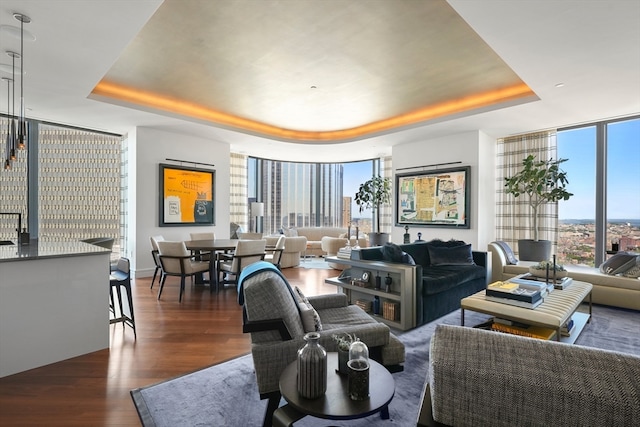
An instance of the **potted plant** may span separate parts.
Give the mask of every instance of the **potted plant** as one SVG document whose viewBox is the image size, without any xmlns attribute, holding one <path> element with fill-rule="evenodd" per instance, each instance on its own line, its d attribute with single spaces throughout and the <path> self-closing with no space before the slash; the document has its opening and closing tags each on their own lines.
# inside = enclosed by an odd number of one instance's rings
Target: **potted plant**
<svg viewBox="0 0 640 427">
<path fill-rule="evenodd" d="M 359 213 L 366 209 L 372 209 L 375 214 L 375 232 L 370 233 L 370 246 L 380 246 L 389 240 L 388 233 L 380 233 L 380 207 L 391 202 L 391 190 L 392 186 L 390 178 L 383 178 L 379 176 L 374 176 L 371 179 L 360 185 L 355 197 L 355 201 L 359 208 Z"/>
<path fill-rule="evenodd" d="M 337 344 L 338 348 L 338 372 L 344 374 L 348 374 L 347 364 L 349 357 L 349 352 L 351 344 L 356 341 L 356 337 L 354 334 L 344 333 L 339 334 L 335 334 L 332 336 Z"/>
<path fill-rule="evenodd" d="M 522 195 L 526 196 L 531 210 L 533 239 L 522 239 L 518 241 L 519 255 L 522 260 L 541 261 L 549 259 L 551 250 L 551 241 L 539 240 L 539 208 L 545 204 L 554 203 L 561 200 L 567 200 L 574 194 L 567 191 L 566 187 L 568 183 L 567 174 L 560 168 L 560 164 L 568 159 L 548 160 L 535 160 L 535 156 L 529 155 L 522 162 L 523 168 L 512 177 L 505 178 L 505 192 L 512 195 L 516 198 Z"/>
</svg>

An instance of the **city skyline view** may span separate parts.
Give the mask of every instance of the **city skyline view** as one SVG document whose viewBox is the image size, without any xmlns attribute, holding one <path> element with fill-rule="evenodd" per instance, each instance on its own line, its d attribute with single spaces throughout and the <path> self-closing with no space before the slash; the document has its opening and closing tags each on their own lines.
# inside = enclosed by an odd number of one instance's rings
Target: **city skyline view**
<svg viewBox="0 0 640 427">
<path fill-rule="evenodd" d="M 607 127 L 607 220 L 640 220 L 640 119 L 611 123 Z M 560 166 L 567 174 L 569 181 L 567 188 L 574 195 L 568 200 L 559 202 L 558 212 L 560 220 L 595 220 L 596 164 L 595 125 L 580 128 L 558 132 L 558 158 L 569 159 Z"/>
</svg>

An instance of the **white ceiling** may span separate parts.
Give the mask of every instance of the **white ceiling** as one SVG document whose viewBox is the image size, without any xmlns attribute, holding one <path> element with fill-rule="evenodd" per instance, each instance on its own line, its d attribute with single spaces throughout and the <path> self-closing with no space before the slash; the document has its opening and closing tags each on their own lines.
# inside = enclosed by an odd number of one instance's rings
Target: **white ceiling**
<svg viewBox="0 0 640 427">
<path fill-rule="evenodd" d="M 390 154 L 392 145 L 434 138 L 449 134 L 479 130 L 496 137 L 640 113 L 640 0 L 560 1 L 448 0 L 449 4 L 537 96 L 539 100 L 494 110 L 433 120 L 358 141 L 337 144 L 283 142 L 230 130 L 204 122 L 165 113 L 151 112 L 139 107 L 89 98 L 92 90 L 104 77 L 122 69 L 127 54 L 149 27 L 145 27 L 154 15 L 163 5 L 161 0 L 1 0 L 0 5 L 0 25 L 20 26 L 11 13 L 18 12 L 28 15 L 33 21 L 24 27 L 38 38 L 35 42 L 25 42 L 25 95 L 28 117 L 48 121 L 116 133 L 125 133 L 137 126 L 148 126 L 229 143 L 233 151 L 262 157 L 289 160 L 335 161 L 338 153 L 341 160 L 354 160 Z M 242 6 L 246 2 L 230 0 L 179 0 L 192 9 L 213 4 Z M 176 59 L 173 79 L 195 79 L 187 63 Z M 2 51 L 19 49 L 19 42 L 0 31 L 0 47 Z M 186 28 L 166 28 L 170 40 L 180 38 Z M 373 26 L 378 25 L 395 12 L 369 16 Z M 4 84 L 0 89 L 0 112 L 6 112 L 6 90 Z M 406 67 L 396 67 L 394 78 L 400 83 L 406 76 Z M 389 105 L 395 109 L 407 99 L 389 98 Z M 296 55 L 309 55 L 309 63 L 318 52 L 299 50 Z M 305 33 L 305 41 L 322 36 L 310 31 Z M 314 121 L 301 116 L 301 123 L 311 128 Z M 11 64 L 11 58 L 2 54 L 0 64 Z M 375 120 L 386 111 L 375 110 L 370 120 Z M 370 31 L 360 21 L 357 32 Z M 415 30 L 406 32 L 405 37 L 418 37 Z M 378 4 L 393 4 L 393 0 L 379 0 Z M 278 125 L 276 116 L 269 119 Z M 335 126 L 341 126 L 338 117 Z"/>
</svg>

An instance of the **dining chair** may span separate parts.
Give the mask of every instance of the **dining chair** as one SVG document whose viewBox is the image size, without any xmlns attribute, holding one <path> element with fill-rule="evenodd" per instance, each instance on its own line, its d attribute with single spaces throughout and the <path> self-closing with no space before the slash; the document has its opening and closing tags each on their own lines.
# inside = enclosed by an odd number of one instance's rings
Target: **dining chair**
<svg viewBox="0 0 640 427">
<path fill-rule="evenodd" d="M 265 251 L 266 253 L 264 260 L 270 262 L 275 265 L 278 269 L 282 269 L 280 265 L 285 246 L 285 239 L 286 239 L 284 235 L 280 235 L 274 247 L 266 247 Z"/>
<path fill-rule="evenodd" d="M 159 257 L 164 275 L 160 283 L 160 289 L 158 295 L 159 300 L 166 281 L 167 276 L 175 276 L 181 279 L 180 285 L 179 302 L 181 302 L 185 287 L 185 277 L 192 277 L 196 274 L 210 271 L 210 262 L 201 261 L 194 259 L 184 242 L 158 241 L 159 253 Z"/>
<path fill-rule="evenodd" d="M 198 232 L 196 233 L 190 233 L 190 240 L 215 240 L 215 232 Z M 209 261 L 211 256 L 211 252 L 203 251 L 199 251 L 196 253 L 192 251 L 193 255 L 198 256 L 197 260 L 205 261 Z"/>
<path fill-rule="evenodd" d="M 255 262 L 264 260 L 265 255 L 266 240 L 239 240 L 234 253 L 222 253 L 218 254 L 216 265 L 216 288 L 218 289 L 220 284 L 237 284 L 240 273 L 245 267 Z"/>
<path fill-rule="evenodd" d="M 109 308 L 114 318 L 110 319 L 110 323 L 122 322 L 124 327 L 128 324 L 133 330 L 134 336 L 137 340 L 133 302 L 132 299 L 130 273 L 130 262 L 128 258 L 121 257 L 117 262 L 115 269 L 110 272 L 110 304 Z M 113 292 L 114 288 L 116 290 L 119 312 L 116 311 L 116 305 Z M 122 287 L 126 293 L 127 306 L 123 305 Z"/>
<path fill-rule="evenodd" d="M 151 253 L 155 264 L 155 268 L 150 288 L 152 289 L 157 276 L 160 271 L 160 276 L 157 280 L 161 281 L 164 274 L 162 271 L 162 266 L 160 262 L 159 255 L 159 251 L 158 247 L 157 242 L 166 240 L 161 234 L 156 236 L 151 236 L 150 240 L 152 248 Z"/>
</svg>

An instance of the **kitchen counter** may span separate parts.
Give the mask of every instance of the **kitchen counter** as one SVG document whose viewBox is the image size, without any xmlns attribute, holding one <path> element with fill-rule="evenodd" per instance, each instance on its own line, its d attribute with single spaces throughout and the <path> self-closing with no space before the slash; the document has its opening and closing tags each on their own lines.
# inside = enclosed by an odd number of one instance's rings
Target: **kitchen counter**
<svg viewBox="0 0 640 427">
<path fill-rule="evenodd" d="M 110 250 L 78 241 L 40 241 L 32 240 L 30 245 L 0 245 L 0 378 L 9 375 L 99 350 L 109 348 L 109 290 Z"/>
</svg>

